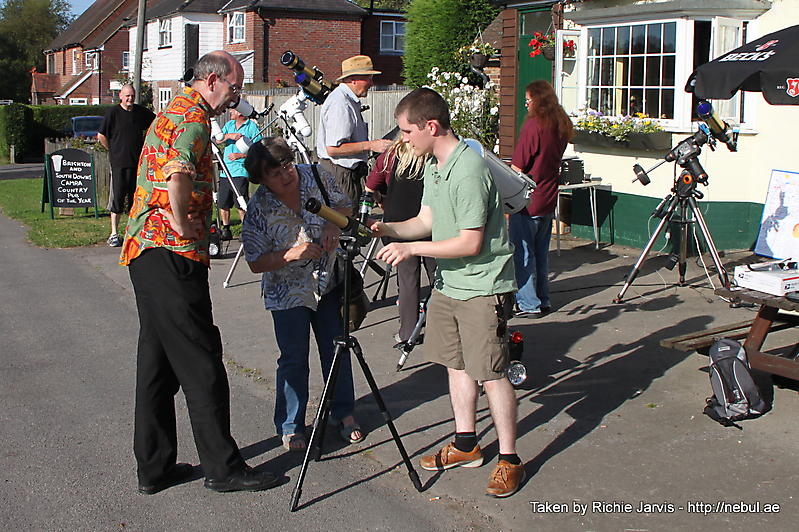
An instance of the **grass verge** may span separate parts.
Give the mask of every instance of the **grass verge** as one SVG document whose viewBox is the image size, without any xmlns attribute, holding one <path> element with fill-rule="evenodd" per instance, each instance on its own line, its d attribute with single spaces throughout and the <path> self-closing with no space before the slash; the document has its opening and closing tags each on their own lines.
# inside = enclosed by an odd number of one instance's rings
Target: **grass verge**
<svg viewBox="0 0 799 532">
<path fill-rule="evenodd" d="M 30 179 L 15 179 L 0 181 L 0 208 L 4 214 L 25 224 L 29 228 L 28 239 L 37 246 L 51 248 L 61 248 L 92 245 L 105 241 L 108 236 L 110 227 L 109 213 L 103 209 L 100 210 L 100 217 L 95 219 L 93 209 L 87 213 L 81 208 L 75 208 L 75 216 L 60 216 L 56 210 L 55 219 L 50 219 L 49 205 L 45 205 L 44 212 L 41 212 L 42 178 L 32 178 Z M 124 227 L 128 219 L 124 215 L 119 226 Z"/>
<path fill-rule="evenodd" d="M 60 216 L 56 210 L 55 219 L 50 219 L 49 205 L 45 205 L 45 211 L 41 212 L 42 178 L 32 178 L 30 179 L 13 179 L 0 181 L 0 209 L 6 215 L 25 224 L 29 228 L 28 239 L 37 246 L 49 248 L 63 248 L 93 245 L 99 243 L 104 243 L 108 236 L 110 228 L 109 213 L 104 209 L 100 209 L 100 217 L 95 219 L 93 208 L 87 213 L 81 208 L 75 208 L 75 216 Z M 236 237 L 240 234 L 241 227 L 237 210 L 231 208 L 231 230 Z M 127 215 L 122 215 L 120 222 L 120 232 L 124 232 L 124 228 L 127 223 Z M 97 199 L 102 204 L 103 200 Z"/>
</svg>

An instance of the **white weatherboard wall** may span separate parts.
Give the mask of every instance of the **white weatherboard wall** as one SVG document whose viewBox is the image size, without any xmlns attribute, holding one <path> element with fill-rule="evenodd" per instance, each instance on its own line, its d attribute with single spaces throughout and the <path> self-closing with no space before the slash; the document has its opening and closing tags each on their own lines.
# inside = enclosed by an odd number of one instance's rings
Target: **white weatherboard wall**
<svg viewBox="0 0 799 532">
<path fill-rule="evenodd" d="M 158 20 L 148 22 L 146 26 L 148 47 L 143 54 L 143 61 L 142 78 L 146 81 L 173 81 L 182 78 L 183 74 L 191 65 L 185 65 L 184 36 L 186 24 L 199 24 L 199 57 L 210 51 L 221 49 L 223 45 L 223 28 L 222 17 L 217 14 L 208 14 L 188 13 L 172 17 L 172 46 L 158 49 Z M 134 26 L 129 29 L 129 45 L 132 59 L 135 51 L 136 37 L 138 28 Z"/>
</svg>

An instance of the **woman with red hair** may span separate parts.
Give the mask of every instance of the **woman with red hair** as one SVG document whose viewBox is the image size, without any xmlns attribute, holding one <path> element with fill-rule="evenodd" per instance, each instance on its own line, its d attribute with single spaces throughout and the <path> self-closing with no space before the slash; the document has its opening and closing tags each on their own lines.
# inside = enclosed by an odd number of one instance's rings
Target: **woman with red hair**
<svg viewBox="0 0 799 532">
<path fill-rule="evenodd" d="M 553 215 L 558 197 L 558 178 L 561 159 L 567 145 L 574 133 L 572 122 L 560 104 L 552 86 L 546 81 L 540 80 L 530 83 L 525 90 L 525 103 L 528 113 L 515 148 L 511 165 L 514 170 L 530 175 L 538 185 L 527 208 L 510 216 L 509 225 L 509 237 L 514 246 L 514 260 L 518 290 L 516 298 L 520 316 L 539 317 L 551 311 L 548 278 L 548 256 Z"/>
</svg>

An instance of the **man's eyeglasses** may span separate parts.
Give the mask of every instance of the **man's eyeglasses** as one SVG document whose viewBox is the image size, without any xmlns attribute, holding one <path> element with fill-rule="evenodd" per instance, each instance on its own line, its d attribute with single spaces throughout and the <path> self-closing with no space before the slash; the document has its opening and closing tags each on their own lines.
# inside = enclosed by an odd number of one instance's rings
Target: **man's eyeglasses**
<svg viewBox="0 0 799 532">
<path fill-rule="evenodd" d="M 238 85 L 232 83 L 223 77 L 220 76 L 218 79 L 225 82 L 225 83 L 229 85 L 234 94 L 240 94 L 242 90 L 242 87 Z"/>
</svg>

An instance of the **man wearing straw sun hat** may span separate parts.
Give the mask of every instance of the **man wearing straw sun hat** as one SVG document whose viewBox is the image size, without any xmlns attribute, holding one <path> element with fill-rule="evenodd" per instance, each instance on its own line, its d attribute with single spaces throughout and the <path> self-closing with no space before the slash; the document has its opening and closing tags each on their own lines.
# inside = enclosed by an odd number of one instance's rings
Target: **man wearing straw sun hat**
<svg viewBox="0 0 799 532">
<path fill-rule="evenodd" d="M 373 76 L 382 73 L 374 69 L 371 58 L 364 55 L 357 55 L 343 60 L 341 76 L 337 78 L 340 83 L 329 95 L 322 106 L 316 141 L 317 154 L 322 167 L 336 177 L 341 188 L 351 197 L 354 206 L 358 204 L 362 190 L 362 182 L 368 172 L 367 163 L 370 152 L 383 152 L 391 144 L 391 140 L 379 139 L 370 141 L 368 127 L 363 118 L 359 99 L 365 97 L 373 84 Z"/>
</svg>

